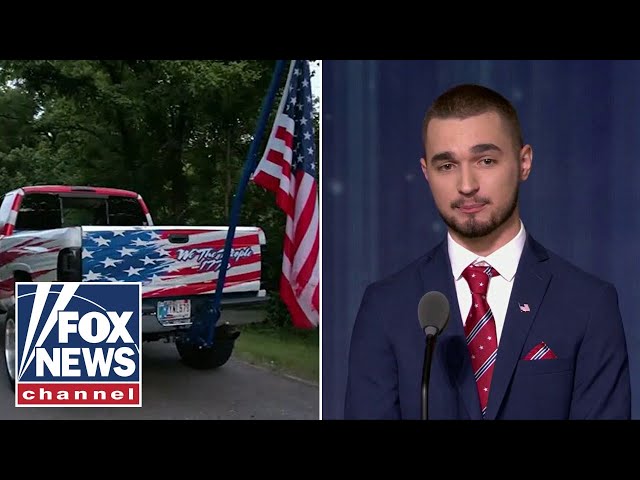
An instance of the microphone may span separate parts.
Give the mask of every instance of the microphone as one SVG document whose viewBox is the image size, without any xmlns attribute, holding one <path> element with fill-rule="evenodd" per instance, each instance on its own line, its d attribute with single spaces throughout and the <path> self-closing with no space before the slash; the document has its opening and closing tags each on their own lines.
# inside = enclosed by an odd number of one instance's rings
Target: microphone
<svg viewBox="0 0 640 480">
<path fill-rule="evenodd" d="M 450 313 L 450 308 L 449 303 L 445 295 L 437 291 L 432 291 L 425 294 L 421 299 L 418 306 L 418 315 L 419 321 L 426 338 L 426 342 L 423 366 L 422 385 L 422 420 L 428 420 L 428 389 L 432 356 L 437 336 L 441 333 L 448 324 Z"/>
</svg>

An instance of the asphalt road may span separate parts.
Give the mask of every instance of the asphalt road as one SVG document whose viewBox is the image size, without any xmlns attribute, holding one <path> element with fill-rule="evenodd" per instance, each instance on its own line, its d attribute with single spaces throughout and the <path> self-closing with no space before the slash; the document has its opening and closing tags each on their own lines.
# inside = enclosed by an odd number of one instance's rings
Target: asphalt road
<svg viewBox="0 0 640 480">
<path fill-rule="evenodd" d="M 208 371 L 198 371 L 182 365 L 174 345 L 161 342 L 150 342 L 143 345 L 142 370 L 142 407 L 116 408 L 15 407 L 14 393 L 9 387 L 5 377 L 4 364 L 0 373 L 0 420 L 18 419 L 93 420 L 132 420 L 136 419 L 155 420 L 211 420 L 216 419 L 245 420 L 317 420 L 319 416 L 319 387 L 314 385 L 236 360 L 232 357 L 228 363 L 216 370 Z"/>
</svg>

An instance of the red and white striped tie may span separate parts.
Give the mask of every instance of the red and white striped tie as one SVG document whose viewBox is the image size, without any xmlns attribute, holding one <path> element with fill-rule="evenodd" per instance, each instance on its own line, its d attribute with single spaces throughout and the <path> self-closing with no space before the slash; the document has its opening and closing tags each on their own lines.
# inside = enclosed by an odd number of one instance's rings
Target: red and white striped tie
<svg viewBox="0 0 640 480">
<path fill-rule="evenodd" d="M 487 300 L 487 292 L 490 279 L 499 273 L 490 266 L 470 265 L 463 271 L 462 275 L 468 283 L 472 294 L 472 304 L 465 325 L 465 332 L 478 391 L 481 409 L 484 417 L 486 412 L 491 382 L 498 348 L 495 321 L 490 307 Z"/>
</svg>

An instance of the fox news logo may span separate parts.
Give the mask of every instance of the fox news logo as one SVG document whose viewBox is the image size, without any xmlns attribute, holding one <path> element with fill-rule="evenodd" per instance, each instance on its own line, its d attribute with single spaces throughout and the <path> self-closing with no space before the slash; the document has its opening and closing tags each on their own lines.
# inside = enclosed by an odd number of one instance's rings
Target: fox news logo
<svg viewBox="0 0 640 480">
<path fill-rule="evenodd" d="M 141 288 L 139 283 L 99 282 L 81 283 L 67 282 L 63 283 L 51 282 L 21 283 L 16 282 L 16 379 L 15 383 L 16 406 L 118 406 L 141 407 Z"/>
</svg>

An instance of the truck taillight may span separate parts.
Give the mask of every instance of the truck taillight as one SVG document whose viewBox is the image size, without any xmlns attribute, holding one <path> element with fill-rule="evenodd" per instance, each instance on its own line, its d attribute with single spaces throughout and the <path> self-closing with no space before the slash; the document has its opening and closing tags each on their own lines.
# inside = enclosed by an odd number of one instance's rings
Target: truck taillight
<svg viewBox="0 0 640 480">
<path fill-rule="evenodd" d="M 57 281 L 64 282 L 78 282 L 82 281 L 82 249 L 78 247 L 69 247 L 63 249 L 59 252 L 57 266 Z"/>
</svg>

